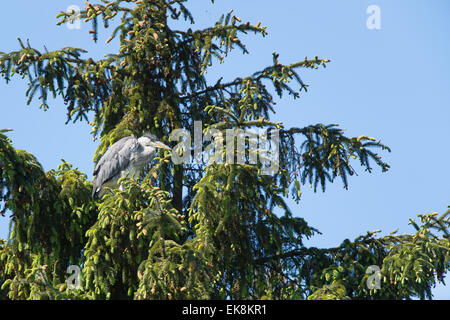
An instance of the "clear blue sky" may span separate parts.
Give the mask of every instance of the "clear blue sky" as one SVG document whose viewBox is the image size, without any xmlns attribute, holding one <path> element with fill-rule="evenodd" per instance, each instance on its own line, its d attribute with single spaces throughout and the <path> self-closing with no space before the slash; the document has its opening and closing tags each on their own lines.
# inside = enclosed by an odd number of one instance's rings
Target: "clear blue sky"
<svg viewBox="0 0 450 320">
<path fill-rule="evenodd" d="M 277 104 L 278 110 L 275 118 L 288 126 L 303 126 L 316 123 L 339 123 L 350 136 L 366 135 L 379 138 L 393 150 L 383 157 L 391 166 L 391 170 L 383 174 L 377 169 L 371 175 L 360 170 L 350 181 L 349 190 L 344 190 L 340 182 L 328 186 L 326 193 L 313 193 L 306 185 L 303 189 L 303 198 L 299 205 L 291 203 L 293 211 L 323 232 L 310 241 L 311 245 L 325 247 L 338 245 L 346 238 L 352 239 L 370 230 L 381 229 L 384 235 L 399 227 L 399 232 L 413 232 L 407 221 L 420 213 L 438 212 L 443 213 L 450 204 L 449 193 L 450 125 L 450 2 L 446 0 L 366 0 L 353 1 L 317 0 L 313 1 L 219 0 L 212 6 L 208 0 L 195 0 L 190 4 L 198 27 L 210 26 L 223 14 L 231 10 L 244 21 L 260 22 L 268 28 L 269 35 L 265 38 L 251 35 L 247 36 L 250 55 L 243 56 L 235 52 L 226 62 L 207 73 L 212 82 L 222 76 L 225 80 L 247 75 L 270 64 L 272 51 L 280 52 L 280 61 L 286 63 L 316 56 L 332 59 L 326 69 L 301 72 L 303 79 L 309 86 L 309 91 L 298 100 L 287 98 Z M 91 176 L 93 166 L 92 157 L 96 147 L 90 134 L 90 127 L 83 123 L 65 125 L 66 110 L 60 97 L 49 104 L 51 108 L 47 113 L 38 109 L 38 100 L 27 108 L 25 99 L 26 82 L 17 79 L 8 85 L 0 82 L 0 128 L 14 128 L 10 135 L 16 148 L 24 149 L 36 155 L 46 170 L 56 168 L 63 158 Z M 94 44 L 87 32 L 91 26 L 83 24 L 80 30 L 70 30 L 63 26 L 57 27 L 55 15 L 73 4 L 83 7 L 83 2 L 76 0 L 42 1 L 6 1 L 2 3 L 3 15 L 0 25 L 0 51 L 7 52 L 19 48 L 17 37 L 29 38 L 34 47 L 41 48 L 45 44 L 49 50 L 70 46 L 85 48 L 93 58 L 100 58 L 106 53 L 116 51 L 116 44 L 105 45 L 108 34 L 101 35 L 98 44 Z M 368 30 L 366 8 L 373 4 L 381 8 L 381 30 Z M 434 291 L 437 299 L 450 299 L 450 287 L 438 286 Z M 6 237 L 8 220 L 0 217 L 0 237 Z"/>
</svg>

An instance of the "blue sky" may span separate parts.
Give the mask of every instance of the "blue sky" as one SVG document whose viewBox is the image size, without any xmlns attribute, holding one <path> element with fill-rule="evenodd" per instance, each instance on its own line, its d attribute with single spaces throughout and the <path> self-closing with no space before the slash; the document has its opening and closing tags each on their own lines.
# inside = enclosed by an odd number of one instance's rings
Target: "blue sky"
<svg viewBox="0 0 450 320">
<path fill-rule="evenodd" d="M 207 0 L 194 0 L 190 5 L 199 28 L 212 25 L 222 14 L 231 10 L 244 21 L 260 22 L 268 28 L 268 36 L 264 38 L 252 35 L 246 37 L 250 55 L 242 55 L 237 51 L 228 58 L 224 64 L 213 68 L 208 75 L 212 82 L 223 76 L 225 80 L 247 75 L 263 68 L 271 63 L 272 51 L 278 51 L 281 62 L 288 63 L 316 56 L 330 59 L 331 63 L 324 69 L 301 72 L 302 79 L 309 85 L 309 91 L 296 101 L 288 97 L 277 103 L 277 113 L 274 118 L 288 126 L 299 127 L 317 123 L 339 123 L 349 136 L 369 135 L 392 147 L 392 153 L 384 153 L 383 157 L 392 167 L 386 174 L 376 170 L 371 174 L 358 170 L 359 175 L 351 177 L 349 190 L 345 190 L 339 181 L 328 187 L 325 193 L 316 193 L 304 185 L 302 200 L 298 205 L 290 201 L 294 214 L 301 216 L 323 233 L 310 240 L 308 244 L 322 247 L 337 246 L 346 238 L 352 239 L 368 231 L 380 229 L 386 234 L 398 228 L 401 233 L 412 232 L 407 220 L 421 213 L 437 212 L 443 213 L 449 204 L 449 184 L 450 90 L 450 2 L 446 0 L 391 0 L 351 1 L 319 0 L 313 1 L 217 0 L 214 6 Z M 14 128 L 10 135 L 16 148 L 25 149 L 35 155 L 47 170 L 57 167 L 62 158 L 72 163 L 90 177 L 93 169 L 92 157 L 97 145 L 90 134 L 90 128 L 85 122 L 65 125 L 66 115 L 65 106 L 60 98 L 50 102 L 50 111 L 41 111 L 37 100 L 26 107 L 26 82 L 17 79 L 8 85 L 0 81 L 0 128 Z M 85 48 L 93 58 L 101 58 L 105 53 L 116 52 L 116 44 L 105 45 L 109 32 L 101 35 L 96 45 L 89 35 L 90 25 L 83 24 L 80 30 L 70 30 L 64 26 L 56 27 L 55 15 L 73 4 L 83 6 L 82 0 L 48 0 L 44 1 L 8 1 L 1 4 L 4 14 L 0 24 L 0 51 L 8 52 L 19 48 L 17 38 L 30 39 L 32 46 L 52 50 L 68 46 Z M 381 30 L 369 30 L 365 24 L 368 17 L 366 10 L 369 5 L 377 5 L 381 10 Z M 438 286 L 434 291 L 437 299 L 450 299 L 450 287 Z M 6 237 L 8 220 L 0 217 L 0 237 Z"/>
</svg>

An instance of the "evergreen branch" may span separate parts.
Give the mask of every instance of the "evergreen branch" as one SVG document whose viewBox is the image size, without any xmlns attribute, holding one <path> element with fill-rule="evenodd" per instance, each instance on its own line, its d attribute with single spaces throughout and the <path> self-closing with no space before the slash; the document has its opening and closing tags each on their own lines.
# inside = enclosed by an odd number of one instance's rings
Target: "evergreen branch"
<svg viewBox="0 0 450 320">
<path fill-rule="evenodd" d="M 337 175 L 341 177 L 346 189 L 348 186 L 347 174 L 351 176 L 355 174 L 355 170 L 350 166 L 350 158 L 359 159 L 362 166 L 366 167 L 366 170 L 371 171 L 370 160 L 374 160 L 376 164 L 380 166 L 383 172 L 389 170 L 389 165 L 380 159 L 382 158 L 368 149 L 375 147 L 390 151 L 389 147 L 383 145 L 380 141 L 376 142 L 374 138 L 363 136 L 355 138 L 349 138 L 343 135 L 343 131 L 334 125 L 326 125 L 319 124 L 302 128 L 293 128 L 286 130 L 280 132 L 285 145 L 290 138 L 299 133 L 307 139 L 301 144 L 300 151 L 294 150 L 292 146 L 293 142 L 285 146 L 289 150 L 290 157 L 283 158 L 284 167 L 289 168 L 291 174 L 295 173 L 300 176 L 302 183 L 308 182 L 313 186 L 315 191 L 319 183 L 324 191 L 326 181 L 333 182 Z"/>
<path fill-rule="evenodd" d="M 18 74 L 23 78 L 27 76 L 29 80 L 27 94 L 28 99 L 27 103 L 30 104 L 36 92 L 40 92 L 41 105 L 44 109 L 48 108 L 47 102 L 49 93 L 55 97 L 60 94 L 68 105 L 68 121 L 72 120 L 72 116 L 76 113 L 75 121 L 83 118 L 87 120 L 86 112 L 98 108 L 109 92 L 108 82 L 110 73 L 116 69 L 112 64 L 117 60 L 111 57 L 97 61 L 90 59 L 81 59 L 81 54 L 87 51 L 77 48 L 65 47 L 60 50 L 42 53 L 38 50 L 30 47 L 30 45 L 24 46 L 20 38 L 19 40 L 22 50 L 0 55 L 0 73 L 8 83 L 13 75 Z"/>
<path fill-rule="evenodd" d="M 211 128 L 220 129 L 235 128 L 256 127 L 266 127 L 266 126 L 278 128 L 282 128 L 284 124 L 280 123 L 276 123 L 262 118 L 258 120 L 239 122 L 221 122 L 214 124 L 210 125 Z"/>
<path fill-rule="evenodd" d="M 191 99 L 205 94 L 217 91 L 223 90 L 230 87 L 242 85 L 246 85 L 249 81 L 252 82 L 258 82 L 263 79 L 268 79 L 273 80 L 273 74 L 278 72 L 283 71 L 287 72 L 299 67 L 306 67 L 313 68 L 318 65 L 324 65 L 331 61 L 327 59 L 319 59 L 317 58 L 310 60 L 305 59 L 304 61 L 294 63 L 287 65 L 278 64 L 278 65 L 268 67 L 249 76 L 242 78 L 237 78 L 230 82 L 226 83 L 221 83 L 220 80 L 213 86 L 205 88 L 205 89 L 185 95 L 180 97 L 181 100 Z M 300 82 L 303 88 L 305 85 L 301 82 L 300 78 L 297 78 Z"/>
</svg>

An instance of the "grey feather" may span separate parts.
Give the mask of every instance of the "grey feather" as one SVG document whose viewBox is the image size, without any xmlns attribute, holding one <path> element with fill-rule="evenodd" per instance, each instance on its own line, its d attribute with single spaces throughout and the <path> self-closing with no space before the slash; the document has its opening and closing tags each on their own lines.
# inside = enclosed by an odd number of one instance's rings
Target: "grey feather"
<svg viewBox="0 0 450 320">
<path fill-rule="evenodd" d="M 141 147 L 135 137 L 125 137 L 113 144 L 104 154 L 94 169 L 94 175 L 95 177 L 92 197 L 94 197 L 100 187 L 106 182 L 124 170 L 129 166 L 132 157 L 132 153 L 136 152 Z"/>
<path fill-rule="evenodd" d="M 103 189 L 106 186 L 113 187 L 117 186 L 117 182 L 120 178 L 125 176 L 128 172 L 136 176 L 140 170 L 151 161 L 156 153 L 156 148 L 160 148 L 171 149 L 163 144 L 152 134 L 144 134 L 141 138 L 129 137 L 122 138 L 111 146 L 100 159 L 94 170 L 94 178 L 92 196 L 94 199 L 98 194 L 102 195 Z"/>
</svg>

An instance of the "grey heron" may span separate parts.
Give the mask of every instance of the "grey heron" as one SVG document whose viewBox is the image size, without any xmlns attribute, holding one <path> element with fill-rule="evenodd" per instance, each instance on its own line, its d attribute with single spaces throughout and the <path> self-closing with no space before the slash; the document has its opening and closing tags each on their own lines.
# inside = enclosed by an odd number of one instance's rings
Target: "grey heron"
<svg viewBox="0 0 450 320">
<path fill-rule="evenodd" d="M 139 173 L 154 157 L 156 153 L 156 148 L 162 148 L 171 150 L 168 146 L 159 141 L 154 135 L 147 133 L 139 138 L 130 136 L 121 139 L 113 144 L 105 153 L 101 158 L 95 167 L 94 172 L 94 178 L 92 196 L 94 200 L 97 196 L 101 198 L 105 193 L 105 187 L 114 188 L 118 186 L 118 180 L 123 177 L 128 173 L 135 178 Z"/>
</svg>

